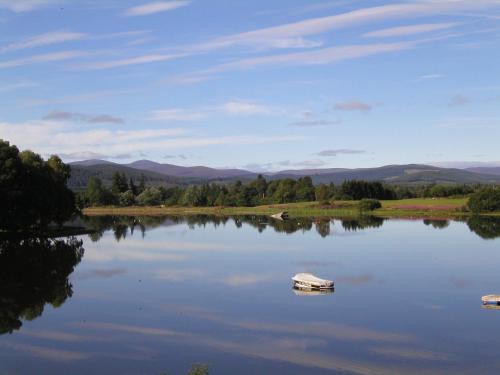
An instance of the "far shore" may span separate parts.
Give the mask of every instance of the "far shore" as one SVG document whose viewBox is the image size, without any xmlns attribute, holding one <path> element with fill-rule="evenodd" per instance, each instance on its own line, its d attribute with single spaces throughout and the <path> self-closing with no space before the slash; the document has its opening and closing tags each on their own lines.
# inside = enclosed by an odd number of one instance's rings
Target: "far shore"
<svg viewBox="0 0 500 375">
<path fill-rule="evenodd" d="M 113 206 L 101 207 L 91 207 L 83 210 L 84 215 L 91 216 L 158 216 L 177 215 L 181 216 L 198 215 L 232 216 L 237 215 L 270 215 L 286 211 L 290 218 L 309 217 L 352 217 L 359 216 L 360 212 L 357 206 L 358 202 L 354 201 L 336 201 L 329 205 L 322 205 L 318 202 L 309 202 L 265 205 L 253 207 L 203 207 L 163 206 L 142 206 L 120 207 Z M 381 201 L 383 207 L 376 210 L 362 213 L 387 218 L 451 218 L 468 216 L 473 214 L 466 210 L 467 198 L 418 198 L 401 200 Z M 489 216 L 500 216 L 500 212 L 485 214 Z"/>
</svg>

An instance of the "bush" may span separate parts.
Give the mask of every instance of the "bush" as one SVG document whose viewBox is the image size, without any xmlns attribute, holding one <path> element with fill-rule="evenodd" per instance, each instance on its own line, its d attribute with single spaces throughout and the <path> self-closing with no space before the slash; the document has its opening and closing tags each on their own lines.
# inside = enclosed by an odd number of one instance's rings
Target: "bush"
<svg viewBox="0 0 500 375">
<path fill-rule="evenodd" d="M 381 208 L 382 206 L 379 200 L 375 199 L 362 199 L 359 203 L 359 209 L 362 211 L 372 211 L 376 209 Z"/>
<path fill-rule="evenodd" d="M 133 206 L 135 203 L 135 197 L 132 191 L 130 190 L 128 190 L 124 192 L 119 194 L 119 199 L 118 199 L 120 206 L 126 207 L 129 206 Z"/>
<path fill-rule="evenodd" d="M 487 212 L 491 212 L 500 211 L 500 188 L 496 187 L 487 187 L 471 195 L 468 204 L 469 209 L 474 213 Z"/>
<path fill-rule="evenodd" d="M 153 187 L 147 187 L 136 199 L 138 204 L 142 206 L 150 206 L 157 205 L 161 204 L 162 194 L 159 188 Z"/>
</svg>

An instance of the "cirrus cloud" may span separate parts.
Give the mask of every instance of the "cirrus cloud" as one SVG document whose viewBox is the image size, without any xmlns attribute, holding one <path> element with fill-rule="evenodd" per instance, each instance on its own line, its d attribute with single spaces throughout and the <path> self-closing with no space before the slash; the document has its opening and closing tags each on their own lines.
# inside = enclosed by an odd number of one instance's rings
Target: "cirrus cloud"
<svg viewBox="0 0 500 375">
<path fill-rule="evenodd" d="M 189 5 L 190 1 L 178 0 L 172 1 L 165 1 L 153 2 L 137 6 L 127 9 L 124 13 L 125 16 L 145 16 L 167 11 L 169 11 Z"/>
</svg>

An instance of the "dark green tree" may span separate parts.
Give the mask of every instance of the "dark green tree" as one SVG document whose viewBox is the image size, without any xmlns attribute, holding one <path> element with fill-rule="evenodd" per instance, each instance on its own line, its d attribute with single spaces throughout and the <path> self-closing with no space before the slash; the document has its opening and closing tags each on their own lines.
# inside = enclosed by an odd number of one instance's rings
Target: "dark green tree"
<svg viewBox="0 0 500 375">
<path fill-rule="evenodd" d="M 66 165 L 56 156 L 51 156 L 46 162 L 39 155 L 31 151 L 19 152 L 16 146 L 12 146 L 7 142 L 0 139 L 0 229 L 7 230 L 42 230 L 52 223 L 61 224 L 72 216 L 76 211 L 75 198 L 74 193 L 65 186 L 70 175 L 70 168 Z"/>
<path fill-rule="evenodd" d="M 117 196 L 122 193 L 126 192 L 129 188 L 125 174 L 117 171 L 113 174 L 112 179 L 112 181 L 111 190 L 114 195 Z"/>
</svg>

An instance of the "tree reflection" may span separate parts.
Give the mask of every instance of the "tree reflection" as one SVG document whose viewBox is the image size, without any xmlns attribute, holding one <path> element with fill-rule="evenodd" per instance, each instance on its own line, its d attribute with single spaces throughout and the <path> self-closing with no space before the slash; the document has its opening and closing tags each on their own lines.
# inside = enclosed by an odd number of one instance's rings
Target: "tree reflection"
<svg viewBox="0 0 500 375">
<path fill-rule="evenodd" d="M 423 222 L 425 225 L 429 226 L 429 225 L 436 229 L 444 229 L 448 227 L 450 223 L 449 220 L 439 219 L 424 219 Z"/>
<path fill-rule="evenodd" d="M 133 234 L 138 228 L 144 237 L 147 230 L 163 226 L 186 224 L 190 229 L 203 228 L 209 225 L 214 227 L 223 226 L 230 222 L 237 228 L 241 228 L 245 225 L 253 227 L 260 233 L 264 232 L 267 228 L 271 228 L 278 233 L 292 234 L 300 231 L 305 232 L 310 231 L 314 228 L 321 237 L 326 237 L 330 235 L 333 222 L 332 218 L 298 218 L 283 220 L 279 220 L 264 216 L 251 215 L 229 216 L 191 215 L 187 216 L 156 216 L 148 217 L 116 216 L 82 217 L 87 229 L 93 232 L 89 235 L 92 241 L 98 241 L 106 231 L 112 230 L 117 242 Z M 382 226 L 385 219 L 371 216 L 361 216 L 357 218 L 341 219 L 344 230 L 353 231 Z"/>
<path fill-rule="evenodd" d="M 276 232 L 290 234 L 310 231 L 314 228 L 322 238 L 331 235 L 332 218 L 298 218 L 283 220 L 273 219 L 267 216 L 247 215 L 231 216 L 190 215 L 189 216 L 151 216 L 147 217 L 119 216 L 107 216 L 83 217 L 86 228 L 92 232 L 89 236 L 92 241 L 98 241 L 106 231 L 112 230 L 117 241 L 124 239 L 129 235 L 133 235 L 137 229 L 144 238 L 146 231 L 162 226 L 169 226 L 183 224 L 187 225 L 190 229 L 203 228 L 210 226 L 217 227 L 232 223 L 238 228 L 245 226 L 251 226 L 261 233 L 270 228 Z M 500 237 L 500 217 L 471 216 L 466 222 L 471 230 L 485 240 Z M 372 228 L 382 227 L 386 219 L 374 216 L 362 215 L 357 217 L 345 218 L 340 219 L 342 228 L 346 231 L 357 231 Z M 437 229 L 444 229 L 450 225 L 450 220 L 442 219 L 424 219 L 423 223 Z"/>
<path fill-rule="evenodd" d="M 40 316 L 43 312 L 45 304 L 49 303 L 54 307 L 60 307 L 72 294 L 72 286 L 68 279 L 69 275 L 73 272 L 76 265 L 81 261 L 84 252 L 82 242 L 73 237 L 66 240 L 56 240 L 44 238 L 0 239 L 0 334 L 11 333 L 22 326 L 22 320 L 32 320 Z"/>
<path fill-rule="evenodd" d="M 467 219 L 467 224 L 470 230 L 479 236 L 484 239 L 491 239 L 500 238 L 500 217 L 476 216 L 472 216 Z"/>
<path fill-rule="evenodd" d="M 364 216 L 364 215 L 357 218 L 342 219 L 341 224 L 345 231 L 356 231 L 365 229 L 370 228 L 377 228 L 382 226 L 385 220 L 385 219 L 379 217 L 371 216 Z"/>
</svg>

